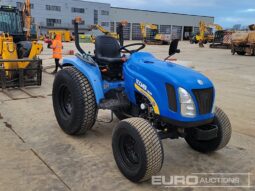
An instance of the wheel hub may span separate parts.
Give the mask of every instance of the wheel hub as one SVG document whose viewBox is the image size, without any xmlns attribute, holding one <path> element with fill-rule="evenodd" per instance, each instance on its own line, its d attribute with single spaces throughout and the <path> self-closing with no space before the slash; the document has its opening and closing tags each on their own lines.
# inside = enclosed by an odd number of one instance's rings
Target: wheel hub
<svg viewBox="0 0 255 191">
<path fill-rule="evenodd" d="M 60 95 L 59 95 L 61 99 L 60 98 L 60 103 L 61 109 L 65 116 L 69 116 L 71 115 L 73 106 L 72 105 L 72 98 L 71 93 L 68 88 L 69 87 L 63 86 L 62 86 L 60 91 Z"/>
<path fill-rule="evenodd" d="M 129 166 L 138 165 L 140 161 L 139 152 L 137 148 L 137 144 L 134 138 L 129 135 L 124 135 L 120 140 L 120 145 L 122 148 L 122 156 L 125 163 Z"/>
</svg>

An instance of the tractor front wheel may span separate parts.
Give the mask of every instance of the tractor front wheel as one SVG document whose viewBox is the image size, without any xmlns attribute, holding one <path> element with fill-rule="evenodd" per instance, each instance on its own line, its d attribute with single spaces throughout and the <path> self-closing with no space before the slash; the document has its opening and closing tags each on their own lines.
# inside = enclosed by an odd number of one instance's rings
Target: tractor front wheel
<svg viewBox="0 0 255 191">
<path fill-rule="evenodd" d="M 185 138 L 186 142 L 190 145 L 190 147 L 197 151 L 204 153 L 212 152 L 223 148 L 227 145 L 230 140 L 232 131 L 230 122 L 227 116 L 221 109 L 216 107 L 215 113 L 215 117 L 212 125 L 214 125 L 218 127 L 218 130 L 216 138 L 213 138 L 215 139 L 205 141 L 197 140 L 196 139 L 193 135 L 194 135 L 193 129 L 192 128 L 188 130 Z"/>
<path fill-rule="evenodd" d="M 152 175 L 154 175 L 159 172 L 162 166 L 164 157 L 163 153 L 163 149 L 161 141 L 156 130 L 149 122 L 144 119 L 140 118 L 130 118 L 120 122 L 114 130 L 113 132 L 112 145 L 113 152 L 115 160 L 119 169 L 125 177 L 134 182 L 141 182 L 150 179 Z"/>
<path fill-rule="evenodd" d="M 53 86 L 53 104 L 55 115 L 57 119 L 59 125 L 64 132 L 71 135 L 85 134 L 87 130 L 91 129 L 94 124 L 96 120 L 97 114 L 97 107 L 94 92 L 87 78 L 79 71 L 73 67 L 68 67 L 58 72 L 55 78 Z"/>
<path fill-rule="evenodd" d="M 238 51 L 237 50 L 237 54 L 243 56 L 247 53 L 246 52 Z"/>
</svg>

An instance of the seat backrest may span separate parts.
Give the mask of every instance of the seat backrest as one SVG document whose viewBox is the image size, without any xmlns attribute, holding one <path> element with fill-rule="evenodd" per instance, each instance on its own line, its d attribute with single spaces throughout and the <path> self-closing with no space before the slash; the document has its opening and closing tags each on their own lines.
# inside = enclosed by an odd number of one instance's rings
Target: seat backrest
<svg viewBox="0 0 255 191">
<path fill-rule="evenodd" d="M 95 46 L 95 57 L 98 58 L 103 57 L 112 58 L 116 58 L 120 57 L 120 53 L 119 48 L 120 50 L 120 45 L 118 41 L 114 38 L 110 36 L 104 35 L 100 36 L 98 36 L 96 37 Z"/>
</svg>

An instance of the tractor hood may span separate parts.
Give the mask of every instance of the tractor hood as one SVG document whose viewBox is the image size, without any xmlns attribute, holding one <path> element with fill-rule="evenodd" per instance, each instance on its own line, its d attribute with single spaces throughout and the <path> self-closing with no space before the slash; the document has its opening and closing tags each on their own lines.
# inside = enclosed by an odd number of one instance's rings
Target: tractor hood
<svg viewBox="0 0 255 191">
<path fill-rule="evenodd" d="M 157 59 L 149 53 L 139 52 L 131 55 L 130 59 L 124 64 L 124 76 L 126 93 L 133 104 L 136 104 L 136 95 L 139 93 L 148 98 L 152 105 L 155 113 L 156 114 L 165 119 L 179 122 L 177 123 L 173 123 L 179 126 L 187 126 L 187 124 L 193 124 L 197 122 L 206 122 L 214 117 L 213 110 L 213 106 L 215 95 L 213 85 L 209 79 L 202 74 L 189 68 L 169 62 L 165 62 Z M 190 95 L 196 106 L 196 117 L 186 117 L 181 114 L 181 107 L 178 90 L 180 88 L 185 89 Z M 183 124 L 179 124 L 180 121 Z"/>
<path fill-rule="evenodd" d="M 199 89 L 213 87 L 213 85 L 209 79 L 202 74 L 196 71 L 186 67 L 174 63 L 162 61 L 155 58 L 152 54 L 144 52 L 139 52 L 133 54 L 130 58 L 126 64 L 126 68 L 131 71 L 136 72 L 153 81 L 161 82 L 166 83 L 170 83 L 176 86 L 182 87 L 186 89 Z"/>
</svg>

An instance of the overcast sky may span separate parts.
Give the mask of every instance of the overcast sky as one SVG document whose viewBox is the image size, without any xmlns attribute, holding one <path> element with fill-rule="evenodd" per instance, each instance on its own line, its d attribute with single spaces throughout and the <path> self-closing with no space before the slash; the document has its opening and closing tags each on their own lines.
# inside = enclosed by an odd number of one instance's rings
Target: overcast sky
<svg viewBox="0 0 255 191">
<path fill-rule="evenodd" d="M 93 1 L 109 3 L 113 6 L 140 9 L 144 9 L 158 11 L 162 11 L 178 13 L 183 13 L 200 15 L 213 16 L 215 17 L 215 23 L 220 24 L 225 27 L 231 27 L 235 24 L 240 24 L 244 25 L 255 24 L 255 0 L 121 0 L 89 0 Z"/>
</svg>

